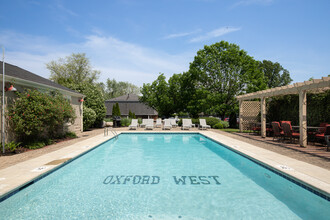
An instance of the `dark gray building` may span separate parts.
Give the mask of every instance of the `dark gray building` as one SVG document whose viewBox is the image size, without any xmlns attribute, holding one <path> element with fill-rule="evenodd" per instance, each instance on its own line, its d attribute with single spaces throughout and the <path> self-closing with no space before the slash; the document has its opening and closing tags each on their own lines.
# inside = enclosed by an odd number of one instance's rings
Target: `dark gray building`
<svg viewBox="0 0 330 220">
<path fill-rule="evenodd" d="M 107 117 L 111 117 L 112 115 L 113 104 L 118 103 L 120 108 L 121 116 L 124 117 L 128 116 L 130 111 L 136 115 L 136 117 L 143 118 L 157 118 L 158 116 L 158 112 L 154 109 L 139 101 L 139 97 L 137 95 L 133 94 L 129 94 L 108 100 L 105 101 L 105 105 L 107 110 L 106 115 Z"/>
</svg>

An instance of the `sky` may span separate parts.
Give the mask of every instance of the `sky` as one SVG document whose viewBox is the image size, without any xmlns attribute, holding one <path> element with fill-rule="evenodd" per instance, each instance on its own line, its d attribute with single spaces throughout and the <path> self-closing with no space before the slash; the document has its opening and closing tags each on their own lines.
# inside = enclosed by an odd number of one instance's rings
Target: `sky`
<svg viewBox="0 0 330 220">
<path fill-rule="evenodd" d="M 91 63 L 93 69 L 101 71 L 99 82 L 105 82 L 108 78 L 132 83 L 138 86 L 154 81 L 160 73 L 164 73 L 167 79 L 175 73 L 181 73 L 189 70 L 189 65 L 194 59 L 194 55 L 206 45 L 210 45 L 223 40 L 238 45 L 256 60 L 268 60 L 279 63 L 290 72 L 293 82 L 301 82 L 312 78 L 316 79 L 330 75 L 330 0 L 324 0 L 163 0 L 39 0 L 0 0 L 0 44 L 5 50 L 5 62 L 12 64 L 49 79 L 50 73 L 45 65 L 51 61 L 66 57 L 74 53 L 85 53 Z"/>
</svg>

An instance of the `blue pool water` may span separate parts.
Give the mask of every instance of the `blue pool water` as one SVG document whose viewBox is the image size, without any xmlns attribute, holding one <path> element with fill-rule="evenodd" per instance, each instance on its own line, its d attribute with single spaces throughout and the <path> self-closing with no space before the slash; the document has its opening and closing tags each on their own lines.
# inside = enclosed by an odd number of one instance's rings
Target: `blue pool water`
<svg viewBox="0 0 330 220">
<path fill-rule="evenodd" d="M 22 190 L 0 203 L 0 219 L 6 219 L 329 219 L 330 213 L 330 202 L 240 155 L 199 134 L 152 134 L 121 134 L 118 139 L 111 140 Z"/>
</svg>

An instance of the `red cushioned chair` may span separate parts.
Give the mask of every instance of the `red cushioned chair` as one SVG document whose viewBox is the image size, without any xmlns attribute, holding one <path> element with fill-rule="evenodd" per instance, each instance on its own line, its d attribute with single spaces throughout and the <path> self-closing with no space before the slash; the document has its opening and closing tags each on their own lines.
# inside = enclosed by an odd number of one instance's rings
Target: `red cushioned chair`
<svg viewBox="0 0 330 220">
<path fill-rule="evenodd" d="M 319 140 L 324 143 L 327 143 L 328 147 L 327 148 L 328 151 L 329 147 L 329 142 L 330 130 L 330 126 L 328 123 L 324 131 L 324 133 L 319 133 L 315 134 L 316 141 L 317 140 Z"/>
<path fill-rule="evenodd" d="M 283 132 L 279 122 L 273 121 L 275 122 L 272 122 L 273 138 L 274 141 L 276 137 L 277 138 L 278 138 L 279 141 L 284 135 L 284 132 Z"/>
<path fill-rule="evenodd" d="M 292 131 L 292 128 L 291 123 L 289 123 L 283 122 L 282 125 L 283 130 L 284 134 L 284 138 L 289 138 L 292 144 L 292 140 L 296 138 L 299 139 L 300 135 L 299 133 L 295 132 Z"/>
</svg>

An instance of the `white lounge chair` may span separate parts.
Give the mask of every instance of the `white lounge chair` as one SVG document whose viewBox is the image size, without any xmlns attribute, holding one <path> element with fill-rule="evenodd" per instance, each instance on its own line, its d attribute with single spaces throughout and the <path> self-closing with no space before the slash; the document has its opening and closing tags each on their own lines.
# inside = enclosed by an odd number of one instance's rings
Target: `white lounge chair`
<svg viewBox="0 0 330 220">
<path fill-rule="evenodd" d="M 145 127 L 147 124 L 147 120 L 149 119 L 142 119 L 142 124 L 141 122 L 140 127 Z"/>
<path fill-rule="evenodd" d="M 169 119 L 171 123 L 172 127 L 176 127 L 179 125 L 176 123 L 176 119 Z"/>
<path fill-rule="evenodd" d="M 147 119 L 147 123 L 145 127 L 145 129 L 148 129 L 153 130 L 154 126 L 154 124 L 153 119 Z"/>
<path fill-rule="evenodd" d="M 138 119 L 132 119 L 130 126 L 129 124 L 129 129 L 135 129 L 136 130 L 138 126 Z"/>
<path fill-rule="evenodd" d="M 190 119 L 182 119 L 182 129 L 181 127 L 182 130 L 187 129 L 189 130 L 192 126 L 193 128 L 192 120 Z"/>
<path fill-rule="evenodd" d="M 206 131 L 207 128 L 211 128 L 211 126 L 206 124 L 206 120 L 204 119 L 199 119 L 200 123 L 199 129 L 200 128 L 201 130 L 205 129 Z"/>
<path fill-rule="evenodd" d="M 169 129 L 170 130 L 172 128 L 171 121 L 170 119 L 165 119 L 164 123 L 163 130 Z"/>
<path fill-rule="evenodd" d="M 162 126 L 162 122 L 161 118 L 157 118 L 155 126 L 157 129 L 157 127 L 161 127 Z"/>
</svg>

